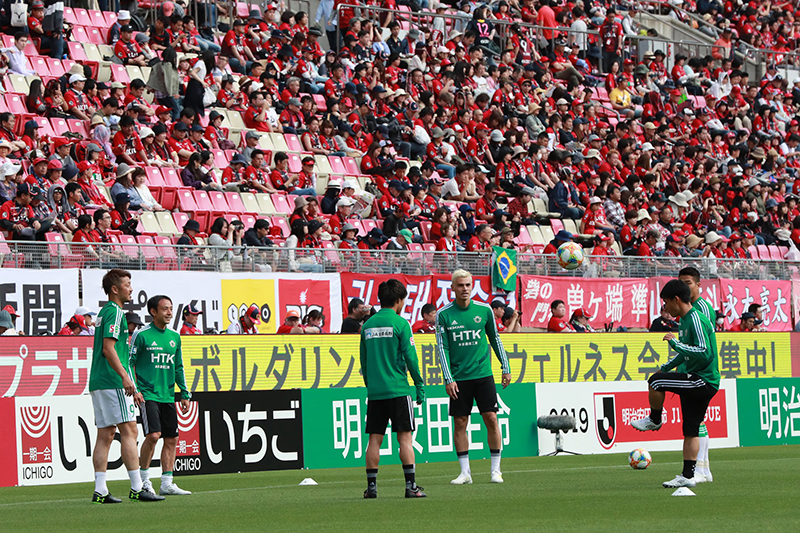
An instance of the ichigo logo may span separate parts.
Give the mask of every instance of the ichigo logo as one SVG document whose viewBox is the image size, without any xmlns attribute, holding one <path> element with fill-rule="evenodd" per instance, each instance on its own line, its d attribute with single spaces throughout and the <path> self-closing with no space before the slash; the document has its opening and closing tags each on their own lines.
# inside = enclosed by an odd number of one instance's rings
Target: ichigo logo
<svg viewBox="0 0 800 533">
<path fill-rule="evenodd" d="M 186 414 L 183 414 L 180 407 L 180 403 L 176 402 L 179 434 L 176 452 L 177 456 L 200 456 L 200 448 L 199 441 L 200 437 L 199 422 L 199 402 L 189 401 L 189 409 Z"/>
<path fill-rule="evenodd" d="M 20 407 L 20 419 L 22 430 L 21 441 L 23 464 L 52 463 L 52 444 L 50 428 L 50 406 L 45 406 Z"/>
<path fill-rule="evenodd" d="M 594 396 L 594 409 L 597 435 L 601 445 L 605 449 L 610 449 L 615 441 L 617 425 L 615 409 L 615 399 L 613 394 L 596 393 Z"/>
</svg>

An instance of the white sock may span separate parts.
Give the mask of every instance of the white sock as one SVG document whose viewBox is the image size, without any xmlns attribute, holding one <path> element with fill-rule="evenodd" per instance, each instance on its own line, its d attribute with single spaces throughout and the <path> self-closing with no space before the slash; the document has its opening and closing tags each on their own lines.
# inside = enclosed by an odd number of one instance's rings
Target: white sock
<svg viewBox="0 0 800 533">
<path fill-rule="evenodd" d="M 469 463 L 469 456 L 465 454 L 466 455 L 458 456 L 458 459 L 461 470 L 461 473 L 465 474 L 469 474 L 471 473 Z"/>
<path fill-rule="evenodd" d="M 108 495 L 109 492 L 107 487 L 106 480 L 106 472 L 95 472 L 95 491 L 102 496 Z"/>
<path fill-rule="evenodd" d="M 140 473 L 141 479 L 143 483 L 147 481 L 149 481 L 149 468 L 147 469 L 140 469 Z"/>
<path fill-rule="evenodd" d="M 134 470 L 128 471 L 128 475 L 131 483 L 131 488 L 134 492 L 138 492 L 142 490 L 143 486 L 139 468 Z"/>
<path fill-rule="evenodd" d="M 496 471 L 500 472 L 501 470 L 500 466 L 501 460 L 501 453 L 497 452 L 499 453 L 492 453 L 490 457 L 491 463 L 491 470 L 492 472 Z"/>
<path fill-rule="evenodd" d="M 161 479 L 161 485 L 163 486 L 167 486 L 173 484 L 173 475 L 171 474 L 162 474 Z"/>
</svg>

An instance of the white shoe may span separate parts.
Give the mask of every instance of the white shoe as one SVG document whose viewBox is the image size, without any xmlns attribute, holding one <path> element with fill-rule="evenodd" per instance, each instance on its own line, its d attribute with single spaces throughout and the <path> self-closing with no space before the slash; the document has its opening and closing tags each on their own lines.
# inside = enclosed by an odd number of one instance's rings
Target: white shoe
<svg viewBox="0 0 800 533">
<path fill-rule="evenodd" d="M 188 495 L 192 494 L 190 491 L 184 490 L 180 488 L 174 483 L 167 485 L 162 485 L 160 488 L 160 495 Z"/>
<path fill-rule="evenodd" d="M 705 475 L 696 472 L 692 480 L 693 481 L 697 484 L 701 483 L 705 483 L 707 480 L 705 476 Z"/>
<path fill-rule="evenodd" d="M 504 482 L 502 474 L 500 471 L 492 471 L 491 474 L 491 483 L 502 483 Z"/>
<path fill-rule="evenodd" d="M 710 472 L 706 472 L 708 473 L 703 474 L 706 482 L 713 482 L 713 476 Z"/>
<path fill-rule="evenodd" d="M 631 424 L 634 429 L 641 431 L 652 431 L 659 430 L 664 422 L 656 424 L 649 416 L 644 418 L 632 421 Z"/>
<path fill-rule="evenodd" d="M 664 488 L 695 487 L 697 483 L 692 479 L 688 479 L 681 475 L 677 475 L 673 480 L 667 481 L 662 484 Z"/>
<path fill-rule="evenodd" d="M 471 473 L 467 472 L 461 472 L 457 478 L 451 480 L 451 484 L 458 485 L 468 484 L 472 484 L 473 482 L 471 475 Z"/>
<path fill-rule="evenodd" d="M 143 481 L 142 490 L 145 491 L 155 494 L 155 492 L 152 484 L 150 480 L 149 479 Z"/>
</svg>

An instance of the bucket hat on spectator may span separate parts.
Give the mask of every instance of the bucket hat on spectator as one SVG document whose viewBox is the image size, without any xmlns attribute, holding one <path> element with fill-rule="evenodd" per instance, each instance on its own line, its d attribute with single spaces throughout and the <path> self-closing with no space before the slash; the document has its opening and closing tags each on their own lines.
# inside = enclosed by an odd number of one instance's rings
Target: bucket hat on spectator
<svg viewBox="0 0 800 533">
<path fill-rule="evenodd" d="M 637 213 L 637 222 L 641 221 L 642 220 L 652 220 L 651 216 L 649 214 L 646 209 L 639 209 Z"/>
<path fill-rule="evenodd" d="M 409 229 L 405 228 L 399 231 L 398 234 L 403 237 L 406 241 L 408 243 L 414 242 L 413 241 L 413 235 L 412 233 Z"/>
<path fill-rule="evenodd" d="M 190 231 L 194 231 L 199 232 L 200 230 L 200 226 L 198 221 L 191 219 L 186 222 L 186 223 L 183 227 L 183 232 Z"/>
<path fill-rule="evenodd" d="M 562 229 L 557 232 L 554 236 L 556 240 L 560 241 L 565 242 L 571 241 L 573 239 L 573 235 L 571 232 Z"/>
<path fill-rule="evenodd" d="M 134 168 L 130 167 L 127 163 L 120 163 L 116 170 L 116 175 L 117 179 L 121 178 L 133 172 Z"/>
<path fill-rule="evenodd" d="M 10 315 L 5 309 L 0 312 L 0 327 L 8 329 L 14 329 L 14 325 Z"/>
</svg>

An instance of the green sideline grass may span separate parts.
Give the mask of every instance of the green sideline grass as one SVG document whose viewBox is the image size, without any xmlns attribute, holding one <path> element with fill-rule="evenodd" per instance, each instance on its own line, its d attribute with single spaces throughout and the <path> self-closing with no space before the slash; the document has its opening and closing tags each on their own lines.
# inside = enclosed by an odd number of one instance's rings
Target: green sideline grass
<svg viewBox="0 0 800 533">
<path fill-rule="evenodd" d="M 756 532 L 800 530 L 798 476 L 800 472 L 800 446 L 711 450 L 711 467 L 715 481 L 696 487 L 697 497 L 671 498 L 671 490 L 662 488 L 660 483 L 675 476 L 681 468 L 680 452 L 655 452 L 653 464 L 646 471 L 633 471 L 623 455 L 503 459 L 505 485 L 489 484 L 488 461 L 472 461 L 473 486 L 452 486 L 448 483 L 457 473 L 457 462 L 417 465 L 417 480 L 430 496 L 424 500 L 406 501 L 403 496 L 402 470 L 396 465 L 381 468 L 378 481 L 379 499 L 362 500 L 365 478 L 363 469 L 312 470 L 178 477 L 179 486 L 194 492 L 190 497 L 169 497 L 161 503 L 136 503 L 127 500 L 128 482 L 109 482 L 111 493 L 125 499 L 120 505 L 90 505 L 93 484 L 0 488 L 0 531 L 16 532 L 43 531 L 54 533 L 65 531 L 227 531 L 305 531 L 436 532 L 507 531 L 695 531 Z M 296 486 L 305 476 L 315 478 L 319 486 Z"/>
</svg>

